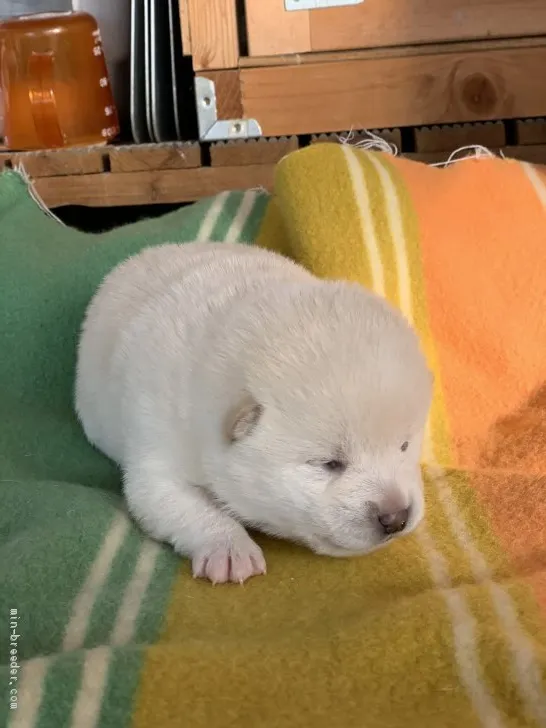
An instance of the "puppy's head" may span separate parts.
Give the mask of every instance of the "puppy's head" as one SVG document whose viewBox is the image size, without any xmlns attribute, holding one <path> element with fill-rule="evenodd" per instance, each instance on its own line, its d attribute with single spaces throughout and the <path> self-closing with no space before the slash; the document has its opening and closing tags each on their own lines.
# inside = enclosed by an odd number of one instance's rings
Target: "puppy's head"
<svg viewBox="0 0 546 728">
<path fill-rule="evenodd" d="M 303 542 L 318 553 L 340 556 L 366 553 L 413 529 L 423 516 L 423 492 L 419 461 L 424 429 L 431 400 L 432 379 L 414 333 L 401 316 L 384 301 L 349 283 L 320 283 L 254 313 L 248 323 L 249 343 L 244 362 L 245 386 L 225 419 L 226 467 L 230 482 L 229 506 L 246 521 L 270 533 Z"/>
</svg>

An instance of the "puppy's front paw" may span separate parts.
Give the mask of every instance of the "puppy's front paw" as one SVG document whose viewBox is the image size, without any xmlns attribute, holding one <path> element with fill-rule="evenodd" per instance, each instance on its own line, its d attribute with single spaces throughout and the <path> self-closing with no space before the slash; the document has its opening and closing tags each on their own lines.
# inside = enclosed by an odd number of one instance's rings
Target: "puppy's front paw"
<svg viewBox="0 0 546 728">
<path fill-rule="evenodd" d="M 195 578 L 207 578 L 214 584 L 230 582 L 242 583 L 252 576 L 266 574 L 266 563 L 261 549 L 245 533 L 245 538 L 232 539 L 225 541 L 216 541 L 206 545 L 193 556 L 192 563 L 193 574 Z"/>
</svg>

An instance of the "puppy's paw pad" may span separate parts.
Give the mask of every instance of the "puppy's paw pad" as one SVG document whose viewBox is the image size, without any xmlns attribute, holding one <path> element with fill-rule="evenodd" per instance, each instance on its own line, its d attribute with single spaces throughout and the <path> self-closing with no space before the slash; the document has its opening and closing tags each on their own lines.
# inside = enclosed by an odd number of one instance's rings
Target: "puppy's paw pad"
<svg viewBox="0 0 546 728">
<path fill-rule="evenodd" d="M 266 573 L 266 565 L 262 550 L 249 538 L 244 541 L 217 543 L 204 548 L 193 557 L 192 564 L 194 578 L 205 578 L 216 584 L 229 582 L 242 583 L 250 577 Z"/>
</svg>

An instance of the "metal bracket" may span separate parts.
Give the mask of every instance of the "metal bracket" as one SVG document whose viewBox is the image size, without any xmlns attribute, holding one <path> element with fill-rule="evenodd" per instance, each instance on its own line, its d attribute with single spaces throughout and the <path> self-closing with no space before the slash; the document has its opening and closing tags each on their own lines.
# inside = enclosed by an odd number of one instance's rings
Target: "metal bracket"
<svg viewBox="0 0 546 728">
<path fill-rule="evenodd" d="M 309 10 L 356 5 L 361 3 L 365 0 L 284 0 L 285 7 L 285 11 Z"/>
<path fill-rule="evenodd" d="M 199 137 L 200 141 L 210 142 L 237 139 L 246 139 L 260 137 L 262 133 L 260 126 L 255 119 L 242 119 L 218 120 L 215 86 L 213 81 L 204 77 L 198 76 L 195 79 L 195 89 Z"/>
</svg>

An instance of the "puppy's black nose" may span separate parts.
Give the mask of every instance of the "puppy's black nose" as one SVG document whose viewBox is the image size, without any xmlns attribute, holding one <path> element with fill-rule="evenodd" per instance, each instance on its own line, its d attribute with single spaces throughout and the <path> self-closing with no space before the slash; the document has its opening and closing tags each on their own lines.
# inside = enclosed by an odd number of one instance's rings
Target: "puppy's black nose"
<svg viewBox="0 0 546 728">
<path fill-rule="evenodd" d="M 409 509 L 406 508 L 392 513 L 383 513 L 379 514 L 378 519 L 386 534 L 393 534 L 402 531 L 406 526 L 409 516 Z"/>
</svg>

